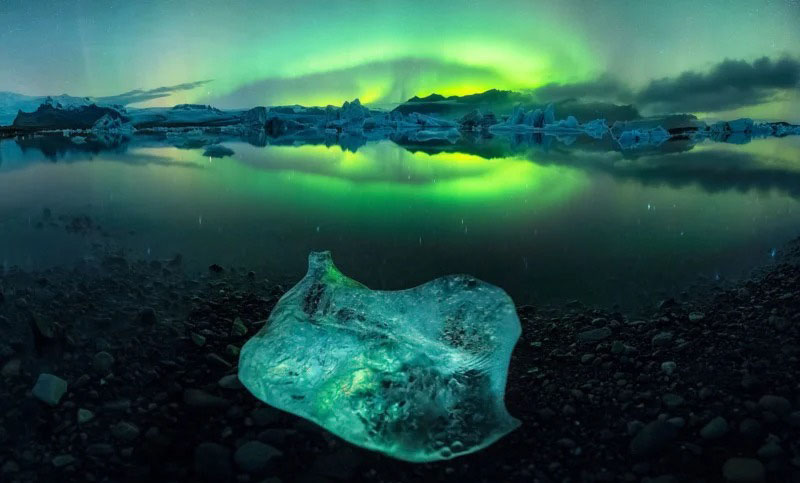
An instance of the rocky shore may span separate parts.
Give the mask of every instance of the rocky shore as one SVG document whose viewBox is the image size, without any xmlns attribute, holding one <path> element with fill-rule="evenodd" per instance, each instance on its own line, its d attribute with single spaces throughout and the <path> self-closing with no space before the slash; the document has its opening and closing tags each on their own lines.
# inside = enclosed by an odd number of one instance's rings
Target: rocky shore
<svg viewBox="0 0 800 483">
<path fill-rule="evenodd" d="M 297 482 L 518 481 L 653 482 L 714 481 L 747 482 L 800 480 L 800 242 L 787 246 L 778 262 L 739 285 L 692 302 L 662 301 L 648 317 L 636 318 L 575 303 L 567 308 L 518 307 L 524 331 L 513 354 L 506 396 L 508 411 L 523 422 L 521 427 L 487 449 L 471 455 L 434 464 L 409 464 L 356 448 L 308 422 L 264 405 L 243 389 L 235 374 L 239 347 L 263 325 L 273 305 L 292 282 L 267 280 L 252 272 L 212 265 L 206 273 L 193 277 L 184 273 L 180 257 L 160 262 L 139 262 L 109 253 L 75 267 L 31 273 L 9 269 L 0 278 L 0 481 L 184 481 Z"/>
</svg>

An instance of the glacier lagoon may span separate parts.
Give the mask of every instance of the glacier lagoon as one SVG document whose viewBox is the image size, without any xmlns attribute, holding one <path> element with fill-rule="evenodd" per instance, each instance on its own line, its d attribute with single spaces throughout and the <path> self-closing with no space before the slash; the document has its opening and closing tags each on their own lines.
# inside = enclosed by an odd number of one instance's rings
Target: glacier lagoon
<svg viewBox="0 0 800 483">
<path fill-rule="evenodd" d="M 211 263 L 252 268 L 274 280 L 296 281 L 303 275 L 308 252 L 331 249 L 344 272 L 376 289 L 404 289 L 450 273 L 468 273 L 506 289 L 518 304 L 563 303 L 573 299 L 634 310 L 676 290 L 721 284 L 771 260 L 775 249 L 793 237 L 800 222 L 800 137 L 755 139 L 746 144 L 670 142 L 640 150 L 619 151 L 610 141 L 518 135 L 440 140 L 367 141 L 360 139 L 270 141 L 225 137 L 209 142 L 190 133 L 161 139 L 144 136 L 99 143 L 46 135 L 0 141 L 0 237 L 2 267 L 45 268 L 97 255 L 97 245 L 113 246 L 138 259 L 167 259 L 180 252 L 188 265 L 202 270 Z"/>
</svg>

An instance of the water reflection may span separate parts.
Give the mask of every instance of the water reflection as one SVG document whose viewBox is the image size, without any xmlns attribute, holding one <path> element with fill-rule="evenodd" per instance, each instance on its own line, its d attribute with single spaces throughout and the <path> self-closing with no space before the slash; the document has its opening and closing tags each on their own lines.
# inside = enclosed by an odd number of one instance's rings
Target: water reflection
<svg viewBox="0 0 800 483">
<path fill-rule="evenodd" d="M 621 150 L 610 138 L 559 137 L 536 134 L 501 136 L 462 134 L 457 138 L 435 139 L 406 134 L 375 139 L 319 133 L 313 137 L 194 130 L 181 133 L 151 132 L 124 138 L 41 136 L 0 140 L 0 254 L 7 265 L 42 266 L 91 255 L 91 236 L 35 228 L 44 207 L 59 215 L 87 215 L 103 228 L 105 239 L 139 257 L 168 258 L 179 252 L 198 268 L 214 263 L 262 267 L 266 272 L 291 278 L 303 274 L 308 250 L 333 249 L 343 269 L 376 288 L 408 287 L 447 273 L 468 272 L 506 288 L 520 303 L 575 299 L 629 307 L 702 279 L 711 284 L 771 260 L 770 251 L 795 235 L 800 222 L 800 144 L 797 137 L 761 139 L 742 145 L 682 139 L 636 150 Z M 221 146 L 230 155 L 211 156 Z"/>
</svg>

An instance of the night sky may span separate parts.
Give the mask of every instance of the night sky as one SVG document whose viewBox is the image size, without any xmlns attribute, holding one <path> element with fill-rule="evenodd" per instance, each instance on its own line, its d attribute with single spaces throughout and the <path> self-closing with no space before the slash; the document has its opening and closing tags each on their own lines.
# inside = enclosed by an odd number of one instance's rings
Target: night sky
<svg viewBox="0 0 800 483">
<path fill-rule="evenodd" d="M 159 89 L 159 97 L 136 106 L 172 105 L 183 102 L 203 102 L 225 107 L 284 104 L 324 105 L 358 97 L 376 105 L 396 103 L 414 95 L 475 93 L 491 88 L 520 90 L 542 88 L 542 95 L 575 85 L 580 95 L 634 103 L 645 111 L 679 111 L 733 115 L 744 113 L 759 117 L 797 117 L 800 73 L 800 1 L 619 1 L 615 0 L 555 2 L 519 1 L 238 1 L 56 1 L 0 0 L 0 90 L 34 95 L 55 94 L 109 96 L 135 89 Z"/>
</svg>

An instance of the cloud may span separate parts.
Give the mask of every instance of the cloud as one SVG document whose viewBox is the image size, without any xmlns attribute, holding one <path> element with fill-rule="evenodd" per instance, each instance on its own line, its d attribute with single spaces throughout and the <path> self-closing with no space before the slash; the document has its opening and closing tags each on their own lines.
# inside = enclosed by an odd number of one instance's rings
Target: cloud
<svg viewBox="0 0 800 483">
<path fill-rule="evenodd" d="M 579 83 L 565 84 L 551 83 L 538 88 L 533 91 L 538 98 L 548 100 L 560 100 L 572 98 L 590 100 L 607 100 L 612 99 L 617 100 L 632 97 L 632 92 L 630 88 L 610 74 L 605 74 L 597 79 Z"/>
<path fill-rule="evenodd" d="M 762 57 L 751 63 L 741 60 L 733 60 L 727 59 L 716 65 L 706 74 L 689 71 L 683 73 L 676 77 L 653 80 L 636 95 L 636 102 L 668 111 L 716 111 L 763 103 L 772 98 L 781 90 L 796 88 L 800 80 L 800 61 L 787 57 L 774 61 L 767 57 Z"/>
<path fill-rule="evenodd" d="M 210 80 L 197 81 L 179 84 L 171 86 L 165 86 L 147 90 L 136 89 L 118 95 L 101 97 L 97 100 L 104 103 L 125 105 L 143 102 L 155 99 L 169 96 L 180 91 L 190 90 L 202 86 L 212 81 Z"/>
<path fill-rule="evenodd" d="M 269 77 L 242 86 L 226 94 L 206 99 L 202 102 L 222 107 L 240 107 L 258 105 L 272 105 L 300 103 L 306 105 L 340 104 L 344 100 L 359 97 L 364 101 L 376 104 L 402 102 L 417 94 L 428 94 L 438 86 L 480 86 L 488 89 L 497 85 L 505 85 L 509 82 L 499 71 L 488 67 L 473 66 L 427 58 L 400 58 L 391 60 L 369 62 L 346 68 L 292 77 Z M 364 99 L 365 93 L 369 93 L 370 98 Z"/>
<path fill-rule="evenodd" d="M 800 60 L 786 56 L 776 60 L 765 57 L 750 61 L 726 59 L 715 65 L 706 73 L 687 71 L 675 76 L 653 80 L 636 91 L 612 75 L 606 74 L 587 82 L 568 84 L 550 84 L 534 90 L 534 95 L 543 100 L 558 100 L 568 98 L 591 99 L 601 99 L 615 102 L 630 103 L 653 112 L 713 112 L 760 104 L 774 99 L 790 90 L 798 88 L 800 81 Z"/>
</svg>

